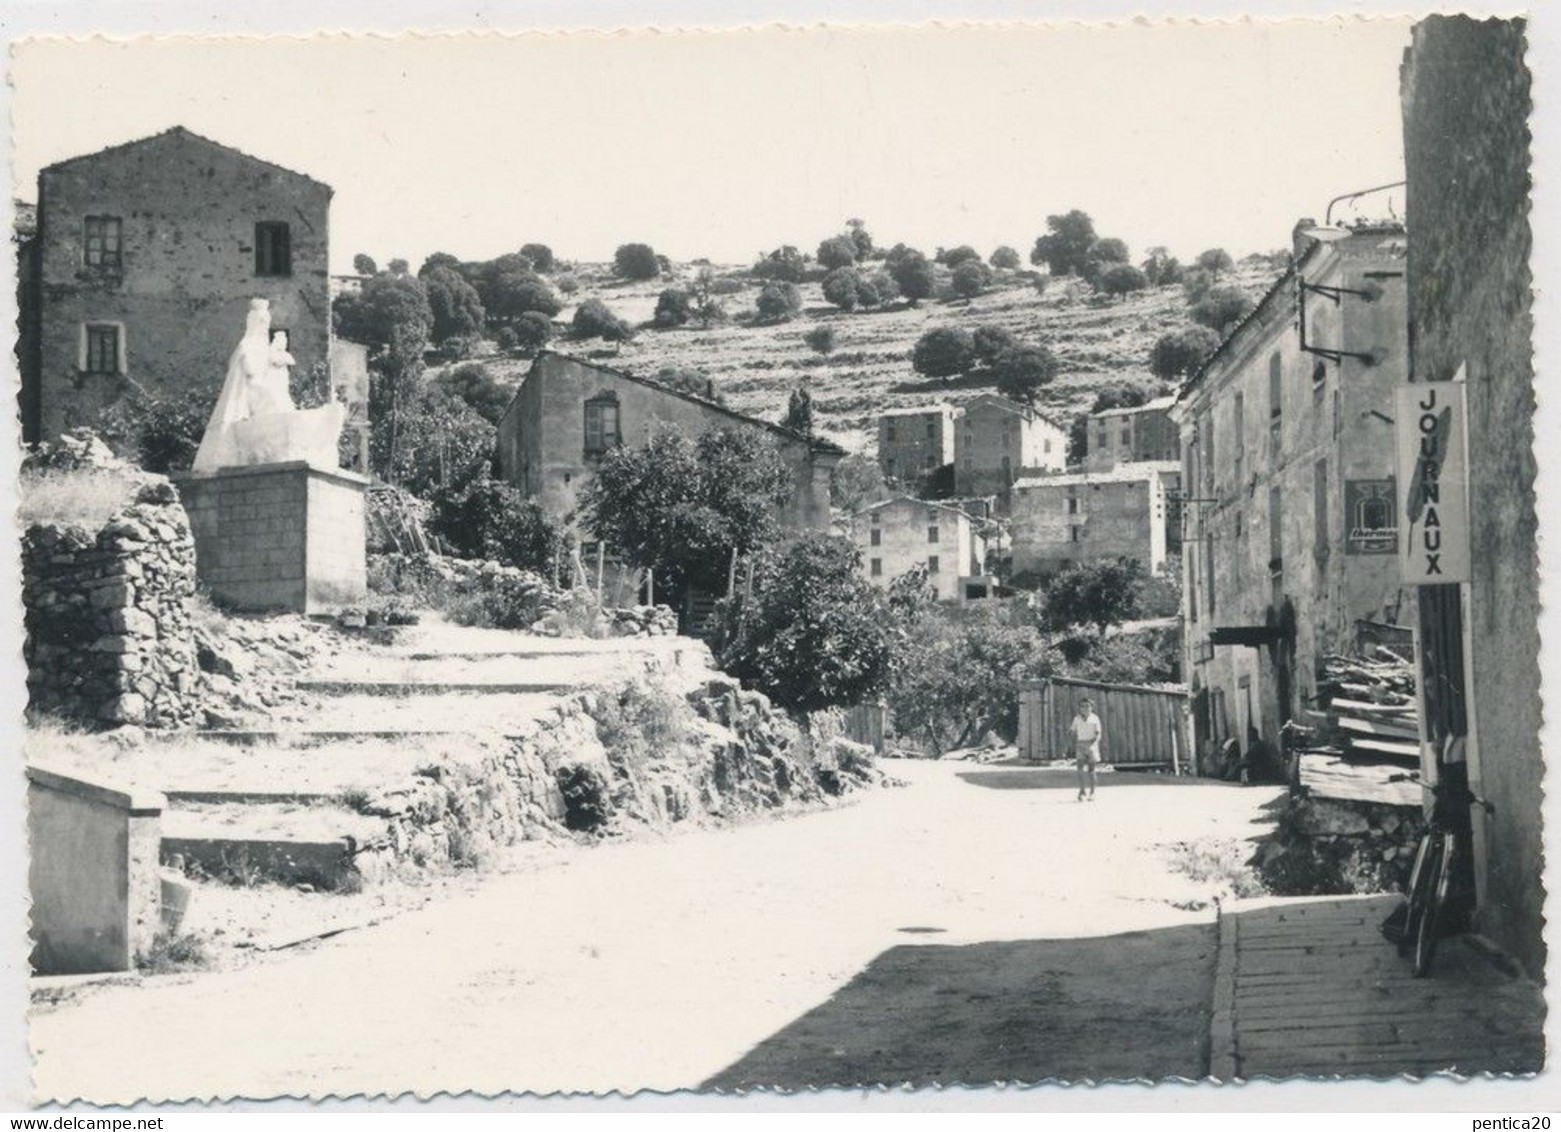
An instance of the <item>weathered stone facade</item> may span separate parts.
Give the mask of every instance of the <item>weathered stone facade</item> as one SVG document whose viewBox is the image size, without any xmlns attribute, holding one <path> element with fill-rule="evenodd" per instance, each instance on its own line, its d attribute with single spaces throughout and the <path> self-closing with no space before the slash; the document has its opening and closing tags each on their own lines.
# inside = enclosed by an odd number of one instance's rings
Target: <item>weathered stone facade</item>
<svg viewBox="0 0 1561 1132">
<path fill-rule="evenodd" d="M 1300 257 L 1181 391 L 1173 413 L 1182 431 L 1183 489 L 1189 498 L 1183 555 L 1185 638 L 1199 740 L 1217 745 L 1234 736 L 1245 752 L 1253 735 L 1277 749 L 1279 729 L 1315 691 L 1322 658 L 1351 644 L 1357 621 L 1412 625 L 1415 603 L 1399 582 L 1394 504 L 1393 389 L 1406 378 L 1409 366 L 1404 272 L 1405 236 L 1401 225 L 1365 226 L 1331 245 L 1303 238 Z M 1302 350 L 1302 301 L 1307 345 L 1341 354 L 1334 358 Z M 1318 288 L 1347 288 L 1336 303 Z"/>
<path fill-rule="evenodd" d="M 1128 464 L 1106 471 L 1070 473 L 1021 479 L 1014 484 L 1011 516 L 1014 575 L 1048 576 L 1077 561 L 1137 560 L 1147 572 L 1160 571 L 1167 558 L 1168 485 L 1176 481 L 1180 466 L 1163 463 Z"/>
<path fill-rule="evenodd" d="M 955 459 L 956 412 L 951 405 L 942 404 L 890 410 L 880 415 L 878 422 L 878 461 L 884 477 L 913 485 L 919 483 L 942 467 L 953 464 Z"/>
<path fill-rule="evenodd" d="M 96 725 L 134 724 L 155 727 L 187 726 L 195 719 L 199 677 L 189 603 L 196 591 L 195 544 L 173 485 L 159 477 L 146 477 L 131 503 L 96 531 L 70 525 L 31 525 L 23 534 L 23 592 L 30 709 Z"/>
<path fill-rule="evenodd" d="M 966 497 L 994 496 L 1000 513 L 1008 513 L 1013 483 L 1024 475 L 1062 470 L 1066 465 L 1068 437 L 1065 430 L 1036 411 L 1005 397 L 989 394 L 978 397 L 965 405 L 956 427 L 955 460 L 955 494 Z"/>
<path fill-rule="evenodd" d="M 850 517 L 850 536 L 860 552 L 866 579 L 877 588 L 887 589 L 895 579 L 920 566 L 928 568 L 928 582 L 940 600 L 952 602 L 964 599 L 964 578 L 984 573 L 985 544 L 969 516 L 959 509 L 937 502 L 902 497 L 875 504 Z"/>
<path fill-rule="evenodd" d="M 204 404 L 215 402 L 230 352 L 242 333 L 250 298 L 269 299 L 274 329 L 287 331 L 290 351 L 304 371 L 328 365 L 331 328 L 327 275 L 329 186 L 176 127 L 158 135 L 51 165 L 41 172 L 38 185 L 38 229 L 31 252 L 31 278 L 23 278 L 23 312 L 36 322 L 24 331 L 22 412 L 26 440 L 51 439 L 73 426 L 97 423 L 102 413 L 137 388 L 157 397 L 194 397 Z"/>
<path fill-rule="evenodd" d="M 1180 461 L 1181 453 L 1179 430 L 1170 416 L 1170 409 L 1175 399 L 1169 396 L 1156 399 L 1141 406 L 1106 410 L 1090 415 L 1087 430 L 1085 468 L 1090 471 L 1108 470 L 1120 464 L 1153 461 Z"/>
<path fill-rule="evenodd" d="M 1540 612 L 1536 539 L 1534 428 L 1535 393 L 1532 337 L 1529 202 L 1530 75 L 1525 66 L 1525 21 L 1432 16 L 1416 24 L 1402 76 L 1408 198 L 1413 224 L 1409 240 L 1409 301 L 1414 380 L 1450 380 L 1463 367 L 1466 379 L 1472 576 L 1464 598 L 1468 655 L 1468 761 L 1472 788 L 1495 807 L 1488 821 L 1476 813 L 1480 929 L 1537 977 L 1544 969 L 1541 711 L 1538 620 Z"/>
<path fill-rule="evenodd" d="M 781 521 L 795 529 L 827 530 L 830 523 L 829 475 L 844 452 L 838 446 L 731 410 L 708 400 L 662 386 L 656 382 L 579 359 L 545 351 L 531 367 L 498 425 L 498 452 L 501 476 L 537 500 L 549 515 L 562 519 L 573 515 L 580 491 L 603 453 L 614 446 L 643 444 L 657 428 L 675 427 L 692 439 L 713 429 L 734 428 L 757 431 L 772 441 L 793 477 L 792 498 L 781 510 Z"/>
</svg>

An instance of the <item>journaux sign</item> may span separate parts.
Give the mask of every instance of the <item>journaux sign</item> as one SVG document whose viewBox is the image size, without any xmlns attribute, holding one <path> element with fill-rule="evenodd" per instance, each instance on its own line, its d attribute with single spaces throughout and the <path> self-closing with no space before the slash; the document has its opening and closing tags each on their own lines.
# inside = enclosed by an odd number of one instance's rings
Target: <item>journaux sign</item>
<svg viewBox="0 0 1561 1132">
<path fill-rule="evenodd" d="M 1466 464 L 1466 387 L 1462 381 L 1441 381 L 1400 385 L 1395 392 L 1395 424 L 1400 501 L 1398 538 L 1402 582 L 1412 585 L 1467 582 L 1469 578 L 1468 481 Z"/>
</svg>

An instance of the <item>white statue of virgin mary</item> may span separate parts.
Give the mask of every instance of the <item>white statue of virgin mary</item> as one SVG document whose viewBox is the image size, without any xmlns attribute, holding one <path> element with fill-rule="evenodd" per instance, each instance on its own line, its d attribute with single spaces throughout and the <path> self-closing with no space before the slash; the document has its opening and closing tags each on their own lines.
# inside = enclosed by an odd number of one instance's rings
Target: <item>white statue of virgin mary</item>
<svg viewBox="0 0 1561 1132">
<path fill-rule="evenodd" d="M 337 444 L 346 416 L 345 406 L 335 400 L 313 409 L 296 410 L 290 397 L 288 374 L 294 362 L 279 334 L 273 341 L 268 299 L 251 299 L 244 335 L 230 357 L 225 381 L 192 466 L 196 473 L 212 473 L 222 468 L 302 460 L 326 468 L 338 468 Z"/>
</svg>

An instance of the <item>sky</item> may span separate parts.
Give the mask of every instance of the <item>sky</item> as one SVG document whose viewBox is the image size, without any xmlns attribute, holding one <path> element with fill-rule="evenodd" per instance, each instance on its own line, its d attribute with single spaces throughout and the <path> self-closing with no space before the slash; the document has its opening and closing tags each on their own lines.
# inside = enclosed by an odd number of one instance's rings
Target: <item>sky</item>
<svg viewBox="0 0 1561 1132">
<path fill-rule="evenodd" d="M 1330 197 L 1403 177 L 1398 77 L 1409 21 L 1369 20 L 1264 23 L 795 29 L 600 34 L 25 41 L 12 54 L 15 195 L 32 201 L 40 166 L 178 125 L 332 184 L 332 270 L 347 271 L 356 252 L 418 263 L 434 250 L 485 259 L 539 240 L 567 259 L 606 260 L 621 242 L 644 241 L 673 258 L 737 263 L 786 242 L 809 250 L 859 216 L 880 244 L 1030 248 L 1049 214 L 1080 208 L 1137 254 L 1159 244 L 1186 258 L 1215 245 L 1238 254 L 1286 246 L 1297 218 L 1322 215 Z"/>
</svg>

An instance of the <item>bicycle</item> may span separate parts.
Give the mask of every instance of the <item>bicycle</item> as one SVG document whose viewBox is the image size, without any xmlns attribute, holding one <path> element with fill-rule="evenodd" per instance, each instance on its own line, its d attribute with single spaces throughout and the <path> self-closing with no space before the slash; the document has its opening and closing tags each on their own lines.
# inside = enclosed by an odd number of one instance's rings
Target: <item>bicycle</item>
<svg viewBox="0 0 1561 1132">
<path fill-rule="evenodd" d="M 1397 945 L 1400 957 L 1412 955 L 1411 968 L 1415 978 L 1425 978 L 1431 971 L 1439 939 L 1445 934 L 1455 934 L 1448 928 L 1455 864 L 1462 862 L 1469 851 L 1466 844 L 1469 823 L 1454 820 L 1454 814 L 1478 803 L 1488 814 L 1494 812 L 1493 805 L 1475 796 L 1464 783 L 1441 783 L 1431 786 L 1435 798 L 1428 828 L 1419 843 L 1406 894 L 1406 900 L 1383 925 L 1384 934 Z M 1389 780 L 1405 781 L 1413 777 L 1405 774 Z"/>
</svg>

